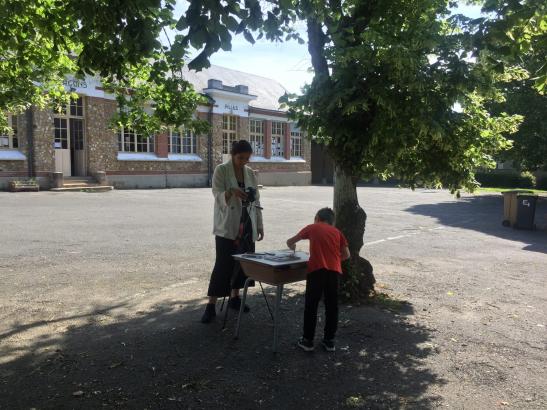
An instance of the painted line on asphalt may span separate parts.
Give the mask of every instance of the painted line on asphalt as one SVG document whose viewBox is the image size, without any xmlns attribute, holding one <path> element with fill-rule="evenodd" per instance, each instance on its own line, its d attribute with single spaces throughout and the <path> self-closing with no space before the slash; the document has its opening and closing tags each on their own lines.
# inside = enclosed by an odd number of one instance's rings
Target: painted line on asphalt
<svg viewBox="0 0 547 410">
<path fill-rule="evenodd" d="M 418 231 L 402 235 L 395 236 L 382 239 L 365 243 L 363 246 L 371 246 L 375 245 L 389 241 L 402 239 L 407 238 L 428 232 L 440 230 L 444 230 L 448 228 L 462 228 L 469 223 L 476 222 L 476 218 L 469 218 L 459 222 L 459 225 L 463 226 L 449 226 L 443 225 L 432 228 L 422 229 L 420 227 Z"/>
<path fill-rule="evenodd" d="M 397 236 L 389 237 L 382 239 L 365 243 L 363 246 L 371 246 L 389 241 L 397 240 L 407 238 L 418 235 L 424 233 L 433 231 L 437 230 L 441 230 L 447 228 L 444 226 L 437 226 L 439 227 L 424 229 L 420 229 L 419 231 Z"/>
</svg>

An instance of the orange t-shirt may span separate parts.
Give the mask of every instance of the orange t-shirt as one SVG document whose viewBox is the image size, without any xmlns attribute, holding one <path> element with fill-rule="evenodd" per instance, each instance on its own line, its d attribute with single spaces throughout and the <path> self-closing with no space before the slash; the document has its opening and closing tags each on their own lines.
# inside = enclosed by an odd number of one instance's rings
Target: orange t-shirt
<svg viewBox="0 0 547 410">
<path fill-rule="evenodd" d="M 341 250 L 349 244 L 343 234 L 335 227 L 323 222 L 319 222 L 307 226 L 300 231 L 299 236 L 302 239 L 308 239 L 310 242 L 310 258 L 308 264 L 308 272 L 312 272 L 317 270 L 324 269 L 337 272 L 342 274 L 341 259 Z"/>
</svg>

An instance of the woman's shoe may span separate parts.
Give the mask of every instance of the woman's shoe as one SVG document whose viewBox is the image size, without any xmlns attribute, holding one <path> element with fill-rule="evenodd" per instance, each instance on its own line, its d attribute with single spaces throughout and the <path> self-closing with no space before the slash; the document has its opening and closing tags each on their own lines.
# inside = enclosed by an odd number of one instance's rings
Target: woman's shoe
<svg viewBox="0 0 547 410">
<path fill-rule="evenodd" d="M 229 307 L 232 309 L 239 311 L 241 306 L 241 298 L 239 297 L 232 297 L 229 302 Z M 249 306 L 245 304 L 244 308 L 244 312 L 247 313 L 250 311 L 250 307 Z"/>
<path fill-rule="evenodd" d="M 215 304 L 209 303 L 206 306 L 206 308 L 201 320 L 202 323 L 206 324 L 211 322 L 216 316 L 216 311 Z"/>
</svg>

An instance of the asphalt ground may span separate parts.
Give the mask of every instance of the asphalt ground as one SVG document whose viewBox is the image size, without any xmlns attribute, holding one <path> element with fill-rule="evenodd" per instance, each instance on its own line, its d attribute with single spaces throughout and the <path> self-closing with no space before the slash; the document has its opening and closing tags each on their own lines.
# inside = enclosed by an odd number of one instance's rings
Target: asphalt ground
<svg viewBox="0 0 547 410">
<path fill-rule="evenodd" d="M 212 408 L 286 408 L 304 405 L 311 408 L 546 408 L 547 231 L 547 200 L 538 202 L 535 232 L 502 227 L 502 195 L 466 195 L 458 200 L 445 191 L 368 187 L 359 189 L 359 198 L 369 217 L 362 254 L 373 263 L 379 291 L 389 296 L 375 306 L 343 307 L 337 356 L 322 355 L 311 360 L 293 346 L 301 327 L 303 285 L 290 286 L 285 302 L 281 352 L 276 358 L 269 349 L 271 327 L 258 290 L 252 290 L 251 312 L 241 339 L 235 343 L 219 323 L 206 327 L 198 323 L 214 258 L 212 227 L 213 199 L 208 189 L 116 191 L 105 193 L 0 193 L 0 408 Z M 286 239 L 312 220 L 316 209 L 332 204 L 332 187 L 293 187 L 262 189 L 266 237 L 257 249 L 282 249 Z"/>
</svg>

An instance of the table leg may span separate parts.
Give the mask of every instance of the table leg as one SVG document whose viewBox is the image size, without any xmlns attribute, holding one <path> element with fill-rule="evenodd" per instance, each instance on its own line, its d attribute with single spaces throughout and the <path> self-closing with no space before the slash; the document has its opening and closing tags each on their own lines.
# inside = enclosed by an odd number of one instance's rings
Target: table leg
<svg viewBox="0 0 547 410">
<path fill-rule="evenodd" d="M 247 295 L 249 284 L 251 280 L 250 278 L 247 278 L 244 285 L 243 295 L 242 297 L 240 309 L 238 316 L 238 317 L 235 336 L 236 340 L 239 336 L 239 333 L 241 320 L 244 310 Z"/>
<path fill-rule="evenodd" d="M 228 301 L 225 307 L 226 310 L 225 310 L 222 329 L 223 330 L 225 329 L 228 317 L 229 306 L 230 304 L 231 298 L 231 294 L 228 299 Z M 224 306 L 224 299 L 221 307 L 221 311 Z"/>
<path fill-rule="evenodd" d="M 277 285 L 276 293 L 276 297 L 274 313 L 274 325 L 273 348 L 273 352 L 276 353 L 277 351 L 278 337 L 278 333 L 279 333 L 278 329 L 280 310 L 280 305 L 282 298 L 283 289 L 283 285 L 281 285 L 283 284 Z"/>
</svg>

